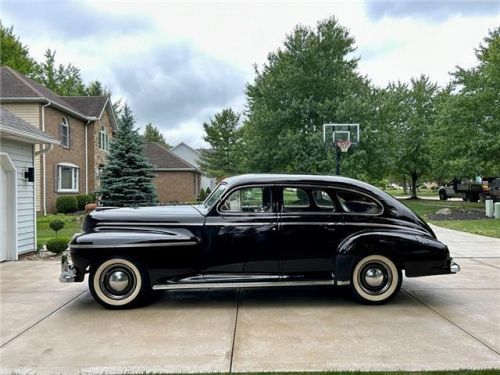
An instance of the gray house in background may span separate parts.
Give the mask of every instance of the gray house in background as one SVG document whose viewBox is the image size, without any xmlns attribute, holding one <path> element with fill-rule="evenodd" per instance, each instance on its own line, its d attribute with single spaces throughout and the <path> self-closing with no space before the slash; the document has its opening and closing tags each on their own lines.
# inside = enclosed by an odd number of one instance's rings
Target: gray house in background
<svg viewBox="0 0 500 375">
<path fill-rule="evenodd" d="M 173 153 L 198 169 L 200 169 L 199 160 L 201 156 L 200 150 L 196 150 L 183 142 L 182 142 L 177 145 L 168 151 Z M 217 183 L 216 178 L 211 178 L 205 175 L 202 175 L 200 185 L 200 189 L 206 190 L 208 186 L 212 192 Z"/>
<path fill-rule="evenodd" d="M 23 120 L 0 106 L 0 261 L 17 259 L 19 254 L 36 250 L 36 221 L 34 180 L 35 176 L 34 170 L 35 144 L 41 144 L 40 149 L 37 153 L 49 152 L 53 144 L 59 144 L 58 140 Z"/>
</svg>

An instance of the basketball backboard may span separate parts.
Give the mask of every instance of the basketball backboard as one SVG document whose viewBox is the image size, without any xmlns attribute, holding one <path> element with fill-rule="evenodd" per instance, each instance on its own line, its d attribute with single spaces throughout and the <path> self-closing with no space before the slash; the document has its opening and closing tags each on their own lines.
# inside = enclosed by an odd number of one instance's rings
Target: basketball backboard
<svg viewBox="0 0 500 375">
<path fill-rule="evenodd" d="M 359 124 L 323 124 L 323 142 L 328 143 L 331 141 L 334 145 L 338 142 L 345 141 L 349 141 L 353 145 L 358 145 L 360 136 L 359 128 Z"/>
</svg>

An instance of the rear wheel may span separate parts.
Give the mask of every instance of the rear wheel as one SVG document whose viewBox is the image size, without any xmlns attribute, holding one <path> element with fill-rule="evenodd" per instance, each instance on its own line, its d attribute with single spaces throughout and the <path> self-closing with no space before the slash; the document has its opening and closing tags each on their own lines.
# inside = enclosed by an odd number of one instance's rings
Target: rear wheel
<svg viewBox="0 0 500 375">
<path fill-rule="evenodd" d="M 121 309 L 133 307 L 137 305 L 144 300 L 149 287 L 146 274 L 142 272 L 140 266 L 134 262 L 128 259 L 116 257 L 105 260 L 93 266 L 91 269 L 89 280 L 89 287 L 92 295 L 96 301 L 107 308 L 114 309 Z"/>
<path fill-rule="evenodd" d="M 390 300 L 399 292 L 402 282 L 402 274 L 401 270 L 392 259 L 386 256 L 377 254 L 371 254 L 360 258 L 354 267 L 351 279 L 351 283 L 354 296 L 360 302 L 368 304 L 382 304 Z"/>
<path fill-rule="evenodd" d="M 447 200 L 448 198 L 446 192 L 444 190 L 440 190 L 442 191 L 439 191 L 439 199 L 442 200 Z"/>
</svg>

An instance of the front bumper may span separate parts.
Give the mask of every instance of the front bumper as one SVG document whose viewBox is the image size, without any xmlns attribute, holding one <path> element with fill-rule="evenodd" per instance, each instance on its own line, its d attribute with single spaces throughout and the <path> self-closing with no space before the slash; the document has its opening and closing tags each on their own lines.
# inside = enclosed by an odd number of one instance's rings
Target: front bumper
<svg viewBox="0 0 500 375">
<path fill-rule="evenodd" d="M 59 281 L 63 283 L 75 282 L 76 280 L 77 274 L 76 270 L 73 265 L 69 263 L 67 254 L 63 254 L 61 260 L 61 275 L 60 273 Z"/>
<path fill-rule="evenodd" d="M 459 265 L 459 264 L 456 263 L 452 257 L 450 260 L 449 267 L 450 274 L 451 273 L 458 273 L 461 269 Z"/>
</svg>

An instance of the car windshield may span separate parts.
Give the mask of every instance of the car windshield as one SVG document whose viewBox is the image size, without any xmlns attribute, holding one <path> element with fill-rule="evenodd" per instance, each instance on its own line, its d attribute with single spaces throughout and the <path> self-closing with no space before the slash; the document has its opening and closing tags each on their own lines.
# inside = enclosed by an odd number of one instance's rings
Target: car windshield
<svg viewBox="0 0 500 375">
<path fill-rule="evenodd" d="M 215 204 L 219 199 L 225 190 L 228 184 L 224 183 L 220 183 L 215 189 L 206 199 L 203 203 L 206 208 L 209 209 L 215 205 Z"/>
</svg>

